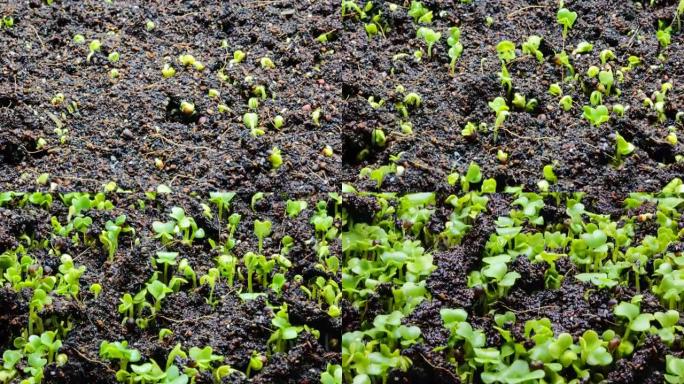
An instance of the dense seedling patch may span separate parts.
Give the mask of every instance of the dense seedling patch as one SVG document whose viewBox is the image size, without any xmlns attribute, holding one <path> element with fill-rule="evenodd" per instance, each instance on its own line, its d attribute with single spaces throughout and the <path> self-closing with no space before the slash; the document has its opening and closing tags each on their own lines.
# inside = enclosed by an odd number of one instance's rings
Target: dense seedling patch
<svg viewBox="0 0 684 384">
<path fill-rule="evenodd" d="M 581 193 L 527 192 L 522 187 L 509 187 L 501 194 L 485 193 L 496 188 L 494 180 L 483 180 L 472 171 L 461 179 L 461 194 L 429 193 L 397 194 L 356 192 L 348 186 L 345 199 L 346 219 L 342 234 L 342 290 L 349 312 L 342 339 L 342 367 L 345 380 L 358 383 L 417 382 L 428 380 L 446 382 L 523 383 L 604 382 L 676 382 L 682 352 L 682 292 L 678 287 L 682 269 L 677 261 L 682 255 L 684 184 L 675 178 L 658 193 L 631 193 L 606 213 L 589 208 L 594 202 Z M 544 183 L 556 183 L 552 165 L 544 168 Z"/>
<path fill-rule="evenodd" d="M 3 322 L 0 343 L 0 383 L 80 382 L 169 383 L 214 382 L 274 382 L 285 376 L 294 381 L 341 383 L 338 346 L 342 315 L 339 246 L 341 220 L 340 197 L 334 194 L 311 197 L 297 196 L 283 200 L 267 192 L 251 195 L 217 192 L 207 196 L 183 197 L 167 194 L 64 193 L 0 193 L 0 214 L 3 219 L 0 249 L 0 318 Z"/>
</svg>

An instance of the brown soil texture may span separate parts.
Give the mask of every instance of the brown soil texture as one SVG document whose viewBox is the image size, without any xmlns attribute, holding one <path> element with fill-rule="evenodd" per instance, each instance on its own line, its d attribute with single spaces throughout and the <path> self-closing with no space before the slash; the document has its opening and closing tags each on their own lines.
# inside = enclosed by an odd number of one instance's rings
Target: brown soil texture
<svg viewBox="0 0 684 384">
<path fill-rule="evenodd" d="M 140 329 L 134 324 L 122 323 L 122 315 L 116 310 L 124 293 L 136 294 L 153 274 L 151 259 L 163 246 L 153 237 L 152 222 L 156 220 L 166 221 L 172 206 L 180 206 L 205 230 L 207 238 L 226 238 L 226 229 L 220 229 L 216 215 L 211 219 L 204 217 L 200 199 L 185 194 L 171 195 L 158 195 L 155 201 L 147 201 L 146 209 L 139 209 L 139 199 L 146 200 L 143 194 L 112 194 L 107 196 L 116 205 L 113 211 L 87 211 L 93 222 L 89 235 L 96 238 L 105 222 L 121 214 L 127 215 L 126 222 L 135 229 L 139 244 L 129 235 L 122 234 L 114 261 L 110 262 L 100 243 L 95 247 L 74 244 L 70 238 L 51 238 L 51 247 L 73 256 L 76 266 L 85 266 L 86 270 L 80 280 L 81 292 L 78 301 L 55 295 L 53 305 L 47 306 L 41 316 L 47 318 L 53 315 L 71 322 L 73 328 L 64 339 L 60 353 L 67 354 L 68 362 L 65 366 L 48 365 L 45 370 L 45 383 L 115 383 L 116 364 L 98 356 L 101 341 L 128 341 L 130 347 L 140 350 L 144 362 L 151 358 L 163 364 L 170 350 L 179 342 L 185 348 L 211 346 L 214 354 L 225 357 L 225 363 L 242 372 L 246 370 L 252 351 L 265 354 L 268 340 L 274 328 L 271 322 L 273 311 L 267 304 L 278 306 L 287 303 L 290 322 L 294 325 L 307 325 L 321 331 L 318 339 L 303 331 L 285 352 L 271 354 L 261 371 L 252 373 L 250 379 L 234 374 L 222 381 L 233 383 L 317 383 L 328 363 L 339 364 L 338 344 L 342 319 L 328 317 L 318 303 L 303 295 L 299 283 L 294 281 L 294 275 L 303 275 L 304 282 L 326 273 L 313 269 L 314 260 L 319 260 L 310 244 L 315 232 L 310 222 L 316 200 L 326 200 L 325 196 L 289 196 L 307 201 L 309 207 L 295 219 L 284 219 L 287 196 L 268 194 L 251 208 L 251 194 L 239 194 L 231 202 L 231 212 L 241 213 L 242 218 L 235 234 L 236 245 L 232 252 L 238 257 L 257 247 L 257 240 L 252 230 L 254 219 L 273 221 L 272 234 L 264 240 L 264 255 L 280 253 L 282 238 L 287 235 L 294 237 L 294 244 L 288 256 L 293 265 L 286 274 L 287 282 L 280 297 L 269 290 L 267 296 L 243 302 L 238 293 L 246 290 L 238 279 L 232 288 L 222 279 L 217 283 L 214 295 L 221 299 L 214 309 L 204 300 L 209 294 L 208 286 L 202 285 L 195 289 L 185 284 L 178 293 L 169 294 L 162 304 L 162 310 L 148 328 Z M 41 227 L 49 214 L 64 222 L 68 213 L 64 205 L 55 202 L 49 211 L 28 206 L 22 208 L 10 206 L 0 210 L 0 215 L 11 216 L 3 223 L 15 237 L 25 234 L 35 239 L 50 239 L 50 229 Z M 29 289 L 18 292 L 8 288 L 0 288 L 0 350 L 11 348 L 12 342 L 26 326 L 28 315 L 28 301 L 33 297 Z M 215 265 L 214 261 L 220 252 L 211 249 L 207 241 L 196 240 L 192 246 L 174 245 L 173 250 L 179 252 L 179 258 L 187 258 L 199 278 Z M 58 257 L 40 250 L 32 255 L 46 271 L 56 271 L 60 263 Z M 96 299 L 88 289 L 92 283 L 100 283 L 104 289 Z M 169 328 L 174 334 L 160 342 L 157 335 L 162 328 Z M 198 383 L 213 383 L 212 377 L 198 377 Z M 339 248 L 339 243 L 334 241 L 329 244 L 333 255 Z M 0 254 L 13 247 L 1 243 Z"/>
<path fill-rule="evenodd" d="M 338 3 L 325 1 L 174 1 L 170 2 L 104 1 L 75 2 L 30 0 L 19 2 L 0 2 L 0 15 L 14 17 L 14 27 L 0 29 L 0 136 L 0 190 L 33 189 L 37 175 L 48 172 L 61 190 L 93 190 L 110 181 L 131 190 L 153 190 L 162 183 L 193 191 L 215 189 L 308 192 L 337 190 L 340 170 L 340 94 L 337 90 L 340 61 L 336 39 L 323 44 L 314 39 L 321 34 L 339 29 Z M 259 101 L 259 124 L 266 133 L 254 139 L 242 121 L 254 86 L 264 85 L 267 99 Z M 203 71 L 182 67 L 177 57 L 189 53 L 206 66 Z M 267 157 L 274 146 L 282 151 L 283 165 L 273 171 Z M 187 118 L 177 112 L 182 99 L 195 103 L 195 114 Z M 99 39 L 103 47 L 87 62 L 88 46 L 92 39 Z M 243 62 L 233 65 L 228 62 L 238 48 L 248 54 Z M 172 78 L 161 77 L 164 63 L 172 64 L 178 73 Z M 286 121 L 280 131 L 273 128 L 270 122 L 278 114 Z M 260 58 L 269 56 L 276 68 L 262 69 Z M 64 145 L 54 130 L 58 127 L 68 131 Z M 57 93 L 64 94 L 64 102 L 56 106 L 50 102 Z M 319 126 L 313 123 L 311 113 L 321 108 Z M 107 55 L 118 51 L 121 60 L 111 64 Z M 72 39 L 77 33 L 85 36 L 85 42 L 78 46 Z M 332 158 L 321 153 L 326 144 L 334 148 Z M 209 88 L 218 90 L 221 96 L 215 100 L 208 97 Z M 231 109 L 227 113 L 218 113 L 219 102 Z M 117 69 L 120 77 L 110 80 L 110 69 Z M 155 22 L 154 30 L 146 31 L 146 20 Z M 222 68 L 227 80 L 221 81 L 217 74 Z M 71 113 L 67 108 L 74 102 L 78 108 Z M 37 141 L 42 138 L 47 143 L 38 149 Z"/>
<path fill-rule="evenodd" d="M 559 182 L 551 187 L 561 191 L 657 191 L 673 177 L 684 175 L 684 164 L 674 159 L 684 152 L 681 137 L 677 145 L 669 145 L 665 139 L 678 111 L 684 110 L 684 35 L 673 32 L 670 47 L 661 50 L 656 35 L 659 20 L 672 21 L 678 1 L 632 1 L 616 3 L 608 0 L 565 1 L 565 6 L 579 15 L 563 43 L 561 26 L 556 21 L 557 1 L 482 0 L 464 4 L 456 0 L 424 0 L 422 4 L 434 12 L 433 22 L 427 27 L 442 33 L 440 42 L 434 45 L 432 58 L 427 57 L 425 41 L 416 37 L 417 24 L 407 13 L 408 1 L 392 13 L 387 2 L 374 1 L 374 10 L 381 11 L 381 22 L 389 27 L 383 37 L 367 38 L 363 23 L 348 15 L 342 22 L 346 63 L 341 94 L 346 101 L 342 131 L 343 151 L 343 180 L 362 190 L 375 190 L 375 182 L 358 176 L 363 167 L 377 168 L 390 162 L 389 156 L 403 153 L 397 164 L 405 167 L 403 175 L 390 174 L 383 183 L 381 191 L 433 191 L 446 184 L 446 176 L 453 172 L 464 173 L 472 160 L 479 164 L 485 177 L 495 177 L 500 187 L 523 184 L 534 189 L 545 165 L 552 163 Z M 589 105 L 589 95 L 598 82 L 583 75 L 591 65 L 601 66 L 598 53 L 605 49 L 613 50 L 617 60 L 607 62 L 614 71 L 625 65 L 630 54 L 640 57 L 644 64 L 624 74 L 624 82 L 616 84 L 622 94 L 604 97 L 603 104 L 620 103 L 628 107 L 623 118 L 611 116 L 610 121 L 596 128 L 582 117 L 582 105 Z M 539 100 L 539 107 L 531 113 L 513 109 L 494 140 L 494 114 L 487 103 L 499 96 L 506 98 L 509 106 L 514 92 Z M 512 40 L 517 46 L 517 57 L 507 66 L 514 86 L 509 96 L 496 75 L 502 69 L 495 47 L 501 40 Z M 413 134 L 404 135 L 399 126 L 400 114 L 395 105 L 405 97 L 395 89 L 399 85 L 422 96 L 422 106 L 410 110 L 408 119 L 413 125 Z M 643 107 L 641 102 L 667 80 L 675 86 L 666 99 L 666 122 L 659 123 L 654 112 Z M 454 76 L 449 75 L 446 39 L 451 26 L 460 27 L 463 53 L 456 63 Z M 576 81 L 563 83 L 560 69 L 553 57 L 564 45 L 576 72 L 586 84 L 584 91 Z M 614 165 L 616 131 L 637 147 L 619 166 Z M 544 55 L 543 63 L 521 52 L 521 45 L 532 34 L 543 38 L 539 49 Z M 549 84 L 561 83 L 564 95 L 572 95 L 574 107 L 566 113 L 559 106 L 559 97 L 548 94 Z M 460 131 L 468 121 L 478 124 L 484 121 L 490 129 L 471 139 L 464 138 Z M 387 141 L 383 148 L 371 144 L 371 135 L 374 128 L 383 128 Z M 593 51 L 587 54 L 569 55 L 582 40 L 593 44 Z M 366 99 L 385 100 L 383 107 L 374 110 Z M 508 160 L 502 164 L 496 157 L 498 149 L 508 153 Z M 423 59 L 418 63 L 413 57 L 413 52 L 423 49 Z M 360 161 L 358 154 L 367 149 L 368 155 Z M 494 21 L 489 27 L 484 24 L 488 16 Z M 392 59 L 400 53 L 408 54 L 404 58 Z M 661 52 L 666 56 L 662 63 L 658 58 Z"/>
</svg>

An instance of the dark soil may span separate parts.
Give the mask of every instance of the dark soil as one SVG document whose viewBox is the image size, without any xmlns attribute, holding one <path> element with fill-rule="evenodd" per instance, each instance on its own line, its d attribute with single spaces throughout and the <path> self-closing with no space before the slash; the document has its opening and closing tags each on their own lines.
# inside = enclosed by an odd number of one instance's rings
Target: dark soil
<svg viewBox="0 0 684 384">
<path fill-rule="evenodd" d="M 93 219 L 91 235 L 96 236 L 107 221 L 121 214 L 127 214 L 127 223 L 135 228 L 140 244 L 136 246 L 130 236 L 122 234 L 114 262 L 109 262 L 99 242 L 95 248 L 74 244 L 69 240 L 61 239 L 53 246 L 73 256 L 75 264 L 87 266 L 81 280 L 80 302 L 55 295 L 53 304 L 40 315 L 72 321 L 73 328 L 67 335 L 59 352 L 68 355 L 68 363 L 61 367 L 51 365 L 45 369 L 46 383 L 114 383 L 116 364 L 98 357 L 99 345 L 103 340 L 114 341 L 128 340 L 131 347 L 140 350 L 144 360 L 152 358 L 162 363 L 175 344 L 182 343 L 184 348 L 212 346 L 214 353 L 225 357 L 225 363 L 244 373 L 252 352 L 265 353 L 273 327 L 270 321 L 274 314 L 267 304 L 278 306 L 287 302 L 290 322 L 295 325 L 308 325 L 320 331 L 320 340 L 303 331 L 286 353 L 273 353 L 260 372 L 253 373 L 250 380 L 235 374 L 223 382 L 284 383 L 316 383 L 328 363 L 340 363 L 338 349 L 341 321 L 323 315 L 319 306 L 303 294 L 293 277 L 302 274 L 305 283 L 314 275 L 311 270 L 318 259 L 310 244 L 314 234 L 309 222 L 317 199 L 315 195 L 304 197 L 291 195 L 290 198 L 307 200 L 309 207 L 296 218 L 284 220 L 286 196 L 267 195 L 255 205 L 254 212 L 250 207 L 251 195 L 239 195 L 232 201 L 231 212 L 241 213 L 242 219 L 235 236 L 237 244 L 233 251 L 240 259 L 245 252 L 256 249 L 256 238 L 252 231 L 254 219 L 272 220 L 273 232 L 264 242 L 264 255 L 279 253 L 281 239 L 286 235 L 294 237 L 294 245 L 288 256 L 292 264 L 286 276 L 288 281 L 281 297 L 274 294 L 249 301 L 240 300 L 238 293 L 246 290 L 239 281 L 231 288 L 222 280 L 216 287 L 215 295 L 221 302 L 213 309 L 205 300 L 209 293 L 207 285 L 196 288 L 185 286 L 177 293 L 170 294 L 163 302 L 162 311 L 146 330 L 124 323 L 116 308 L 125 292 L 134 294 L 142 288 L 154 271 L 150 259 L 163 248 L 150 229 L 154 220 L 166 220 L 171 206 L 180 206 L 205 230 L 207 237 L 219 239 L 219 226 L 215 215 L 212 221 L 203 217 L 199 199 L 185 195 L 160 195 L 143 210 L 137 209 L 138 199 L 146 198 L 140 194 L 107 195 L 116 207 L 113 211 L 87 211 Z M 68 211 L 57 201 L 50 211 L 32 208 L 6 207 L 0 213 L 8 218 L 0 226 L 15 236 L 26 234 L 37 239 L 50 238 L 49 232 L 40 227 L 51 214 L 64 222 Z M 7 288 L 0 289 L 0 351 L 11 347 L 12 341 L 27 326 L 29 292 L 17 292 Z M 216 253 L 206 241 L 196 241 L 192 247 L 178 245 L 173 249 L 181 254 L 178 258 L 187 258 L 199 277 L 215 264 Z M 59 259 L 44 252 L 34 254 L 40 265 L 57 270 Z M 104 286 L 99 298 L 95 299 L 87 289 L 94 282 Z M 157 340 L 160 328 L 169 328 L 174 334 L 162 342 Z M 0 254 L 13 247 L 3 241 L 0 245 Z M 331 253 L 339 249 L 339 243 L 331 242 Z M 197 382 L 212 382 L 210 377 Z"/>
<path fill-rule="evenodd" d="M 78 2 L 56 1 L 50 6 L 39 0 L 0 3 L 0 15 L 14 17 L 14 27 L 0 29 L 0 131 L 0 190 L 33 189 L 37 175 L 47 172 L 60 190 L 94 190 L 113 180 L 123 189 L 154 190 L 161 183 L 190 190 L 221 189 L 248 191 L 285 189 L 294 193 L 337 190 L 340 154 L 341 99 L 337 88 L 340 60 L 335 39 L 323 44 L 314 39 L 322 33 L 339 29 L 338 3 L 323 1 L 188 1 L 140 3 L 135 1 L 94 1 Z M 241 121 L 254 85 L 265 85 L 268 99 L 260 101 L 259 120 L 267 134 L 254 139 Z M 176 57 L 188 52 L 207 67 L 202 71 L 182 68 Z M 177 109 L 181 100 L 194 101 L 196 113 L 189 118 L 179 118 Z M 274 172 L 267 158 L 273 146 L 282 150 L 283 166 Z M 103 48 L 87 62 L 88 42 L 99 38 Z M 245 61 L 233 67 L 227 63 L 237 48 L 247 53 Z M 177 70 L 176 76 L 165 80 L 160 73 L 164 63 L 171 63 Z M 286 122 L 281 131 L 270 127 L 271 119 L 280 113 Z M 258 60 L 267 55 L 277 68 L 264 70 Z M 69 133 L 64 145 L 54 131 L 58 124 Z M 313 124 L 311 112 L 321 107 L 320 127 Z M 120 53 L 120 60 L 112 65 L 106 57 L 112 50 Z M 64 95 L 64 103 L 54 107 L 50 101 L 58 92 Z M 220 100 L 211 100 L 206 93 L 212 88 L 220 91 Z M 82 34 L 87 41 L 80 46 L 72 42 L 75 34 Z M 216 75 L 223 66 L 229 81 L 221 82 Z M 328 144 L 335 150 L 330 158 L 320 152 Z M 219 101 L 232 109 L 228 113 L 218 114 Z M 111 81 L 108 71 L 117 67 L 120 77 Z M 149 33 L 144 26 L 151 19 L 157 26 Z M 66 107 L 77 102 L 77 111 L 70 113 Z M 36 148 L 39 137 L 48 143 L 42 148 Z M 228 49 L 221 48 L 222 40 L 226 40 Z M 154 161 L 163 161 L 160 169 Z"/>
<path fill-rule="evenodd" d="M 425 42 L 416 37 L 416 25 L 404 6 L 392 13 L 387 2 L 373 1 L 374 7 L 382 12 L 381 22 L 390 26 L 384 37 L 368 38 L 362 24 L 351 16 L 343 20 L 346 64 L 342 92 L 346 102 L 343 127 L 343 180 L 365 190 L 376 188 L 375 182 L 358 176 L 363 167 L 377 168 L 389 162 L 389 155 L 403 154 L 397 164 L 406 167 L 403 175 L 390 174 L 382 184 L 381 191 L 435 191 L 446 184 L 446 176 L 453 172 L 464 173 L 471 161 L 478 163 L 486 177 L 495 177 L 501 190 L 504 186 L 524 184 L 534 189 L 545 165 L 552 164 L 558 178 L 557 191 L 592 191 L 597 193 L 658 190 L 673 177 L 684 175 L 684 163 L 674 160 L 684 152 L 681 138 L 676 146 L 665 143 L 665 138 L 677 112 L 684 109 L 684 35 L 673 32 L 671 44 L 664 52 L 666 59 L 661 63 L 657 58 L 661 51 L 655 35 L 659 19 L 671 21 L 678 1 L 656 1 L 652 7 L 648 1 L 613 2 L 608 0 L 566 1 L 565 6 L 579 15 L 565 42 L 570 52 L 579 42 L 588 41 L 594 45 L 592 54 L 570 55 L 576 72 L 584 74 L 589 66 L 601 64 L 597 55 L 604 49 L 611 49 L 618 59 L 609 63 L 614 71 L 625 65 L 628 55 L 641 57 L 643 65 L 625 74 L 623 83 L 618 85 L 623 94 L 604 98 L 604 104 L 620 103 L 629 107 L 623 118 L 612 118 L 597 129 L 582 118 L 582 106 L 589 104 L 589 94 L 596 82 L 590 84 L 586 93 L 568 83 L 563 84 L 564 95 L 572 95 L 574 106 L 570 112 L 563 112 L 558 105 L 559 98 L 548 93 L 549 84 L 561 81 L 561 72 L 552 57 L 563 48 L 562 28 L 556 21 L 557 1 L 485 0 L 464 4 L 456 0 L 439 1 L 422 1 L 435 15 L 429 27 L 442 33 L 441 41 L 434 46 L 432 59 L 425 52 L 421 63 L 413 60 L 413 51 L 426 48 Z M 508 66 L 514 87 L 507 104 L 515 91 L 539 101 L 539 108 L 533 113 L 512 110 L 495 140 L 491 131 L 479 133 L 475 139 L 465 139 L 460 132 L 468 121 L 494 126 L 494 114 L 487 103 L 498 96 L 507 97 L 497 75 L 501 68 L 495 46 L 505 38 L 517 44 L 517 58 Z M 398 123 L 400 115 L 394 105 L 404 98 L 394 90 L 400 84 L 409 92 L 418 92 L 424 105 L 409 112 L 414 134 L 403 135 Z M 654 113 L 641 106 L 642 100 L 668 80 L 675 89 L 667 96 L 666 123 L 659 123 Z M 464 50 L 456 65 L 455 76 L 449 74 L 446 40 L 448 27 L 459 26 Z M 612 136 L 616 131 L 638 148 L 619 166 L 614 165 L 615 141 Z M 545 58 L 542 64 L 520 51 L 520 45 L 532 34 L 543 37 L 540 48 Z M 371 131 L 382 127 L 387 138 L 385 147 L 371 146 Z M 383 107 L 374 110 L 366 99 L 371 96 L 386 100 Z M 498 149 L 508 153 L 508 162 L 500 163 L 496 157 Z M 359 160 L 357 155 L 366 148 L 369 152 L 365 159 Z M 407 53 L 407 58 L 393 60 L 393 55 Z M 490 28 L 484 24 L 487 17 L 494 18 Z M 395 3 L 408 6 L 408 1 Z"/>
</svg>

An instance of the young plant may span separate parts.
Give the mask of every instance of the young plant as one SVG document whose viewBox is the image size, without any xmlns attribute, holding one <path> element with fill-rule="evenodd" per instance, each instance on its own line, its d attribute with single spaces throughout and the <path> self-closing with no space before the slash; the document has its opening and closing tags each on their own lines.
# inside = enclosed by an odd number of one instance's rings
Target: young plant
<svg viewBox="0 0 684 384">
<path fill-rule="evenodd" d="M 257 220 L 254 221 L 254 232 L 258 239 L 258 247 L 260 255 L 263 251 L 263 239 L 271 234 L 272 222 L 267 220 L 263 221 Z"/>
<path fill-rule="evenodd" d="M 434 45 L 439 41 L 441 37 L 441 33 L 435 31 L 429 28 L 425 27 L 420 27 L 417 31 L 417 37 L 422 38 L 426 43 L 428 47 L 427 54 L 428 52 L 428 57 L 432 57 L 432 49 Z"/>
<path fill-rule="evenodd" d="M 622 158 L 630 154 L 635 150 L 635 146 L 631 143 L 627 142 L 620 134 L 616 132 L 615 136 L 616 144 L 616 162 L 621 163 Z"/>
<path fill-rule="evenodd" d="M 105 230 L 99 234 L 99 239 L 105 247 L 108 253 L 108 261 L 113 261 L 115 253 L 118 248 L 118 241 L 120 233 L 130 233 L 135 234 L 134 229 L 129 226 L 125 225 L 126 217 L 125 215 L 120 215 L 113 221 L 107 221 L 105 224 Z"/>
<path fill-rule="evenodd" d="M 499 58 L 504 65 L 515 59 L 516 56 L 515 51 L 515 45 L 512 41 L 508 40 L 504 40 L 497 43 L 496 50 Z"/>
<path fill-rule="evenodd" d="M 527 54 L 531 55 L 537 59 L 541 63 L 544 58 L 542 53 L 539 49 L 541 42 L 541 37 L 536 35 L 532 35 L 528 37 L 527 41 L 522 44 L 522 50 L 523 54 Z"/>
<path fill-rule="evenodd" d="M 567 37 L 567 33 L 570 28 L 572 28 L 577 18 L 577 13 L 571 11 L 566 8 L 560 8 L 557 12 L 557 22 L 563 26 L 563 33 L 562 31 L 563 41 Z"/>
<path fill-rule="evenodd" d="M 598 127 L 602 124 L 609 121 L 609 113 L 607 108 L 603 105 L 599 105 L 595 108 L 588 106 L 583 106 L 583 117 L 596 127 Z"/>
<path fill-rule="evenodd" d="M 449 30 L 449 36 L 447 39 L 447 43 L 449 47 L 448 54 L 449 58 L 451 59 L 450 64 L 450 72 L 453 76 L 455 70 L 455 66 L 456 62 L 461 55 L 463 50 L 463 46 L 460 42 L 460 35 L 461 33 L 459 27 L 450 27 Z"/>
</svg>

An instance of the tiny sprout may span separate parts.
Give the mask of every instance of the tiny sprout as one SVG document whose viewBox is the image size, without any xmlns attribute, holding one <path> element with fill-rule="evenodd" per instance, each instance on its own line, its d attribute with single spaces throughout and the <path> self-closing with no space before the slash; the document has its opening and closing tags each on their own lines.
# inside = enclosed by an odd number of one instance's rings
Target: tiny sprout
<svg viewBox="0 0 684 384">
<path fill-rule="evenodd" d="M 209 89 L 208 93 L 208 97 L 214 99 L 216 99 L 220 97 L 220 94 L 218 90 L 211 88 L 213 89 Z"/>
<path fill-rule="evenodd" d="M 322 108 L 317 108 L 311 113 L 311 117 L 313 121 L 316 126 L 320 126 L 320 119 L 322 114 L 321 109 Z"/>
<path fill-rule="evenodd" d="M 153 21 L 149 20 L 146 21 L 146 26 L 145 26 L 147 31 L 150 32 L 154 30 L 155 28 L 155 23 Z"/>
<path fill-rule="evenodd" d="M 559 84 L 558 83 L 554 83 L 549 86 L 549 93 L 554 96 L 560 96 L 564 93 L 563 92 Z"/>
<path fill-rule="evenodd" d="M 421 105 L 422 101 L 421 96 L 416 93 L 412 92 L 409 92 L 404 98 L 404 104 L 418 108 Z"/>
<path fill-rule="evenodd" d="M 161 344 L 167 337 L 169 337 L 173 335 L 173 331 L 167 328 L 161 328 L 158 334 L 158 340 Z"/>
<path fill-rule="evenodd" d="M 233 52 L 233 59 L 230 60 L 231 65 L 232 64 L 236 64 L 241 62 L 244 61 L 245 57 L 246 57 L 246 53 L 240 50 L 237 50 Z"/>
<path fill-rule="evenodd" d="M 496 48 L 498 55 L 499 59 L 505 63 L 507 63 L 516 58 L 515 49 L 515 45 L 512 41 L 508 40 L 503 40 L 497 44 Z"/>
<path fill-rule="evenodd" d="M 609 95 L 611 91 L 612 86 L 614 82 L 614 79 L 612 71 L 608 70 L 609 71 L 600 71 L 599 75 L 598 73 L 599 81 L 606 89 L 606 94 Z"/>
<path fill-rule="evenodd" d="M 255 97 L 252 97 L 248 99 L 248 108 L 252 110 L 257 110 L 259 106 L 259 99 Z"/>
<path fill-rule="evenodd" d="M 193 55 L 187 54 L 183 54 L 178 57 L 178 61 L 184 66 L 190 66 L 195 65 L 196 61 L 196 60 Z"/>
<path fill-rule="evenodd" d="M 115 68 L 110 70 L 109 76 L 111 79 L 115 79 L 119 77 L 119 73 L 118 69 Z"/>
<path fill-rule="evenodd" d="M 164 168 L 164 162 L 160 158 L 156 158 L 154 159 L 155 165 L 155 167 L 160 170 Z"/>
<path fill-rule="evenodd" d="M 675 146 L 678 142 L 678 138 L 675 132 L 671 132 L 666 136 L 666 140 L 670 145 Z"/>
<path fill-rule="evenodd" d="M 616 57 L 612 51 L 608 49 L 605 49 L 600 52 L 599 57 L 601 61 L 601 62 L 604 66 L 609 60 L 613 60 L 617 58 Z"/>
<path fill-rule="evenodd" d="M 58 93 L 51 99 L 51 103 L 53 106 L 57 106 L 63 103 L 65 98 L 65 97 L 63 93 Z"/>
<path fill-rule="evenodd" d="M 183 114 L 187 115 L 191 115 L 195 113 L 195 107 L 193 103 L 186 101 L 182 101 L 180 105 L 180 110 Z"/>
<path fill-rule="evenodd" d="M 85 37 L 81 34 L 75 34 L 73 38 L 73 42 L 78 45 L 85 43 Z"/>
<path fill-rule="evenodd" d="M 551 183 L 556 183 L 557 181 L 557 177 L 554 172 L 553 169 L 553 165 L 548 164 L 543 167 L 543 173 L 545 180 Z"/>
<path fill-rule="evenodd" d="M 91 57 L 97 52 L 101 50 L 101 44 L 100 40 L 96 39 L 90 42 L 89 47 L 89 53 L 86 59 L 87 62 L 90 62 Z"/>
<path fill-rule="evenodd" d="M 243 122 L 246 127 L 252 130 L 253 130 L 257 127 L 258 123 L 258 115 L 255 113 L 250 113 L 245 113 L 243 117 Z"/>
<path fill-rule="evenodd" d="M 485 19 L 485 26 L 490 27 L 493 25 L 494 21 L 493 17 L 489 16 L 488 15 Z"/>
<path fill-rule="evenodd" d="M 164 78 L 169 78 L 175 76 L 176 72 L 176 71 L 171 65 L 167 63 L 166 65 L 165 63 L 162 69 L 162 74 Z"/>
<path fill-rule="evenodd" d="M 616 132 L 615 136 L 616 142 L 616 156 L 618 160 L 623 156 L 629 155 L 635 150 L 635 146 L 631 143 L 627 142 L 620 134 Z"/>
<path fill-rule="evenodd" d="M 593 78 L 597 76 L 599 74 L 600 70 L 597 66 L 591 66 L 587 69 L 586 74 L 589 78 Z"/>
<path fill-rule="evenodd" d="M 281 129 L 284 124 L 284 118 L 280 115 L 276 115 L 273 120 L 273 127 L 276 129 Z"/>
<path fill-rule="evenodd" d="M 108 59 L 111 63 L 115 63 L 119 61 L 120 57 L 119 53 L 115 51 L 113 52 L 112 52 L 108 55 Z"/>
<path fill-rule="evenodd" d="M 583 41 L 578 44 L 576 48 L 572 53 L 573 55 L 587 53 L 591 52 L 593 49 L 593 44 Z"/>
<path fill-rule="evenodd" d="M 612 110 L 617 116 L 622 117 L 624 116 L 625 111 L 627 108 L 621 104 L 615 104 L 612 106 Z"/>
<path fill-rule="evenodd" d="M 374 129 L 372 132 L 372 141 L 373 145 L 380 147 L 383 147 L 386 143 L 386 138 L 384 133 L 382 129 Z"/>
<path fill-rule="evenodd" d="M 509 155 L 505 152 L 499 149 L 497 152 L 497 159 L 502 163 L 506 163 Z"/>
<path fill-rule="evenodd" d="M 101 285 L 97 283 L 93 283 L 90 287 L 89 289 L 90 291 L 93 295 L 96 300 L 101 292 L 102 288 L 102 286 Z"/>
<path fill-rule="evenodd" d="M 539 51 L 539 47 L 541 43 L 541 37 L 536 35 L 532 35 L 528 37 L 527 41 L 522 44 L 522 50 L 523 54 L 528 54 L 534 56 L 540 63 L 543 62 L 543 52 Z"/>
<path fill-rule="evenodd" d="M 274 69 L 275 67 L 275 65 L 271 59 L 267 57 L 264 57 L 260 59 L 260 61 L 261 67 L 265 69 Z"/>
<path fill-rule="evenodd" d="M 602 104 L 603 96 L 603 95 L 601 92 L 597 91 L 593 91 L 590 96 L 590 101 L 593 106 L 599 105 Z"/>
<path fill-rule="evenodd" d="M 461 131 L 461 135 L 467 138 L 471 138 L 475 136 L 477 132 L 477 126 L 471 122 L 468 122 L 465 126 Z"/>
<path fill-rule="evenodd" d="M 45 147 L 47 146 L 47 141 L 43 138 L 41 137 L 37 139 L 36 146 L 36 150 L 41 150 Z"/>
<path fill-rule="evenodd" d="M 564 40 L 566 38 L 568 30 L 573 26 L 577 18 L 577 13 L 571 11 L 566 8 L 560 8 L 557 13 L 557 22 L 563 26 L 563 30 L 562 35 Z"/>
<path fill-rule="evenodd" d="M 217 108 L 219 113 L 226 113 L 231 112 L 231 110 L 226 104 L 220 103 Z"/>
<path fill-rule="evenodd" d="M 400 126 L 402 133 L 407 134 L 412 134 L 413 132 L 413 126 L 411 122 L 409 121 L 405 121 L 407 122 L 402 122 L 401 121 Z"/>
<path fill-rule="evenodd" d="M 39 185 L 46 185 L 49 180 L 49 173 L 42 173 L 37 177 L 36 182 Z"/>
<path fill-rule="evenodd" d="M 588 106 L 583 106 L 583 117 L 592 123 L 596 127 L 600 126 L 603 123 L 609 121 L 608 109 L 603 105 L 599 105 L 595 108 Z"/>
<path fill-rule="evenodd" d="M 520 94 L 521 93 L 515 93 L 514 96 L 512 103 L 513 105 L 514 106 L 520 109 L 524 109 L 526 105 L 526 100 L 525 96 Z"/>
<path fill-rule="evenodd" d="M 194 62 L 193 66 L 196 70 L 201 71 L 205 69 L 205 65 L 199 61 L 195 61 L 195 64 Z"/>
<path fill-rule="evenodd" d="M 441 37 L 441 33 L 435 31 L 429 28 L 424 27 L 420 27 L 417 32 L 417 37 L 424 39 L 428 46 L 428 57 L 432 57 L 432 49 L 435 43 L 439 41 Z"/>
<path fill-rule="evenodd" d="M 333 149 L 330 145 L 327 145 L 323 148 L 322 152 L 324 156 L 328 157 L 332 157 L 333 155 Z"/>
<path fill-rule="evenodd" d="M 572 108 L 573 100 L 571 96 L 567 95 L 565 95 L 560 99 L 559 104 L 564 111 L 568 111 Z"/>
</svg>

